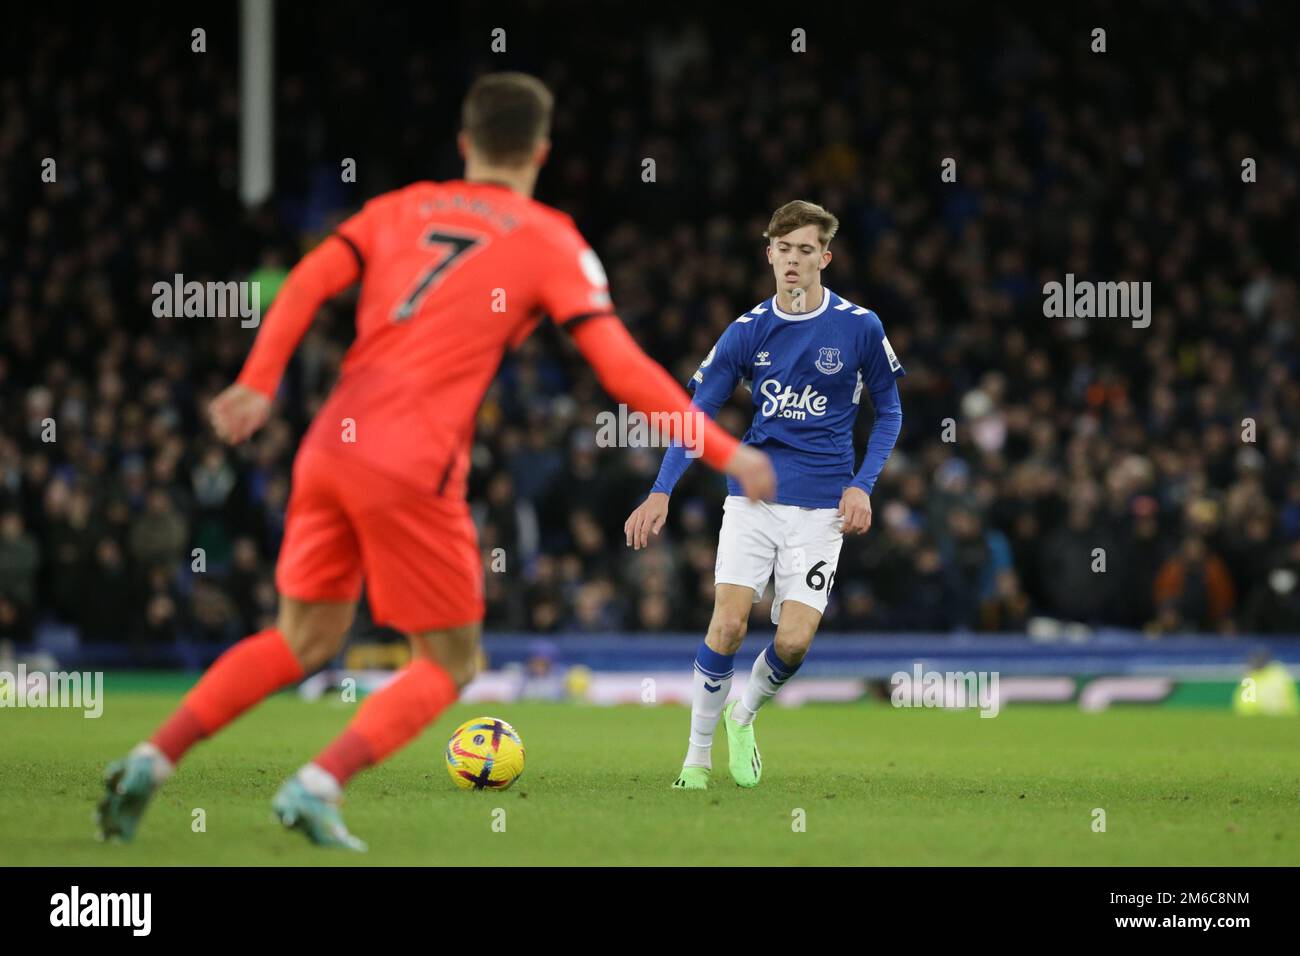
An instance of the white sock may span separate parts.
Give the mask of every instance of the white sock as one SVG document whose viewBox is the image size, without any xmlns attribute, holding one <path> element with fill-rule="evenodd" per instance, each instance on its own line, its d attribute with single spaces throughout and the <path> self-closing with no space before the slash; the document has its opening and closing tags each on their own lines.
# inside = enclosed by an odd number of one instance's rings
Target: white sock
<svg viewBox="0 0 1300 956">
<path fill-rule="evenodd" d="M 152 776 L 155 784 L 162 782 L 173 774 L 175 767 L 172 763 L 161 751 L 158 747 L 150 742 L 146 741 L 138 744 L 131 750 L 131 756 L 149 756 L 152 760 Z"/>
<path fill-rule="evenodd" d="M 330 802 L 337 803 L 341 797 L 342 789 L 337 779 L 314 762 L 306 765 L 298 772 L 297 777 L 307 791 L 314 796 Z"/>
<path fill-rule="evenodd" d="M 773 698 L 797 670 L 799 665 L 789 666 L 778 657 L 773 644 L 769 644 L 763 653 L 758 656 L 752 668 L 750 677 L 742 693 L 741 699 L 731 713 L 731 718 L 741 724 L 751 724 L 757 712 L 766 702 Z"/>
<path fill-rule="evenodd" d="M 691 730 L 687 755 L 683 766 L 711 768 L 711 750 L 713 735 L 731 687 L 734 655 L 718 654 L 701 641 L 694 664 L 691 721 Z"/>
</svg>

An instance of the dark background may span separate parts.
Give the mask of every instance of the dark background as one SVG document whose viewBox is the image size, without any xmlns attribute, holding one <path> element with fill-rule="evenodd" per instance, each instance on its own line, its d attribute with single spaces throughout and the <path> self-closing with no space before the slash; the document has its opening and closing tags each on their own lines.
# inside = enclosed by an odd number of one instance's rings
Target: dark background
<svg viewBox="0 0 1300 956">
<path fill-rule="evenodd" d="M 219 445 L 201 417 L 204 403 L 235 376 L 253 339 L 237 320 L 154 318 L 151 285 L 174 275 L 223 282 L 291 263 L 369 197 L 412 180 L 459 176 L 454 140 L 461 96 L 480 71 L 523 68 L 544 78 L 557 95 L 553 153 L 537 197 L 572 214 L 606 265 L 619 313 L 645 348 L 684 382 L 728 322 L 773 291 L 760 235 L 773 208 L 795 197 L 822 203 L 842 219 L 825 284 L 878 312 L 905 368 L 902 437 L 875 490 L 873 531 L 846 542 L 823 628 L 826 632 L 1022 631 L 1034 616 L 1163 632 L 1300 632 L 1300 479 L 1297 475 L 1297 165 L 1300 158 L 1300 37 L 1287 4 L 1131 2 L 1045 9 L 933 4 L 723 8 L 536 3 L 465 10 L 281 2 L 276 20 L 275 196 L 251 211 L 238 203 L 238 31 L 234 4 L 47 5 L 9 10 L 0 41 L 0 636 L 26 642 L 57 631 L 91 642 L 128 642 L 140 661 L 179 639 L 220 645 L 262 627 L 274 613 L 273 570 L 296 440 L 327 392 L 350 339 L 351 292 L 324 308 L 287 375 L 272 425 L 237 450 Z M 703 631 L 711 611 L 714 550 L 725 487 L 718 475 L 696 466 L 677 487 L 667 532 L 647 553 L 625 549 L 621 525 L 652 484 L 661 452 L 595 447 L 595 413 L 612 405 L 562 337 L 545 328 L 508 360 L 482 408 L 471 493 L 485 554 L 505 548 L 507 572 L 488 574 L 488 629 L 538 632 Z M 1044 319 L 1042 285 L 1070 273 L 1081 279 L 1152 282 L 1154 321 Z M 750 417 L 741 395 L 720 417 L 738 435 Z M 208 572 L 189 572 L 191 548 L 205 548 Z M 490 53 L 492 28 L 507 30 L 507 53 Z M 207 29 L 207 53 L 190 52 L 193 27 Z M 1107 29 L 1107 53 L 1090 52 L 1093 27 Z M 344 157 L 357 160 L 358 183 L 339 181 Z M 41 183 L 43 158 L 57 159 L 58 183 Z M 790 52 L 793 28 L 806 29 L 808 53 Z M 1108 573 L 1090 571 L 1094 547 L 1106 548 Z M 943 158 L 957 159 L 957 183 L 940 181 Z M 1256 159 L 1258 182 L 1241 182 L 1242 158 Z M 40 441 L 43 418 L 57 420 L 57 442 Z M 656 159 L 657 182 L 641 181 L 643 158 Z M 872 415 L 863 410 L 856 437 L 863 449 Z M 1244 417 L 1256 421 L 1256 442 L 1242 442 Z M 956 442 L 941 440 L 946 418 L 956 421 Z"/>
</svg>

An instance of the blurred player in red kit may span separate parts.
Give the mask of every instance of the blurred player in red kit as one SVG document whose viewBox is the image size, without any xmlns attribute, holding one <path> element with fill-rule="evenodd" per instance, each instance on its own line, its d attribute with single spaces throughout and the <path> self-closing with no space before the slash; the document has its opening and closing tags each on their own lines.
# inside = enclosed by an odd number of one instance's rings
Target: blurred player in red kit
<svg viewBox="0 0 1300 956">
<path fill-rule="evenodd" d="M 675 441 L 689 440 L 694 425 L 700 458 L 733 476 L 755 500 L 775 494 L 775 475 L 765 454 L 741 444 L 691 408 L 687 393 L 637 346 L 613 311 L 603 268 L 568 216 L 530 198 L 550 148 L 551 93 L 527 74 L 498 73 L 476 80 L 464 101 L 459 146 L 466 163 L 463 181 L 421 182 L 377 197 L 301 260 L 280 290 L 237 381 L 210 403 L 210 418 L 220 438 L 241 443 L 267 421 L 283 370 L 323 301 L 361 281 L 356 336 L 333 392 L 314 420 L 295 459 L 286 530 L 275 575 L 281 602 L 276 626 L 239 641 L 218 659 L 151 738 L 108 767 L 98 813 L 101 837 L 130 840 L 152 794 L 189 749 L 274 692 L 303 678 L 339 653 L 354 615 L 364 577 L 374 619 L 409 636 L 413 660 L 389 685 L 367 697 L 346 730 L 283 785 L 271 804 L 280 820 L 320 844 L 365 849 L 346 829 L 338 809 L 347 780 L 410 742 L 450 704 L 475 673 L 484 606 L 481 559 L 465 493 L 477 409 L 504 356 L 530 334 L 545 314 L 567 332 L 610 394 L 638 410 L 668 412 Z"/>
</svg>

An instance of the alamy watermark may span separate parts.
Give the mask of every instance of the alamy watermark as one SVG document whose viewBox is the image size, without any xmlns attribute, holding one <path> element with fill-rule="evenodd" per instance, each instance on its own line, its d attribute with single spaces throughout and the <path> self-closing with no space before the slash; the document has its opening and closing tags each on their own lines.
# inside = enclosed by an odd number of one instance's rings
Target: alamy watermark
<svg viewBox="0 0 1300 956">
<path fill-rule="evenodd" d="M 63 708 L 82 709 L 86 718 L 97 719 L 103 714 L 103 672 L 92 672 L 28 671 L 25 664 L 18 664 L 15 672 L 0 669 L 0 708 Z"/>
<path fill-rule="evenodd" d="M 952 672 L 925 671 L 920 663 L 916 663 L 911 673 L 899 670 L 891 676 L 891 703 L 896 707 L 979 708 L 981 717 L 996 717 L 1000 711 L 999 672 Z"/>
<path fill-rule="evenodd" d="M 56 893 L 50 897 L 51 912 L 49 919 L 51 927 L 121 927 L 131 929 L 134 937 L 150 936 L 151 926 L 152 894 L 148 892 L 82 892 L 78 885 L 72 885 L 68 893 Z"/>
<path fill-rule="evenodd" d="M 617 412 L 603 411 L 597 414 L 596 445 L 603 448 L 667 447 L 680 443 L 687 458 L 698 458 L 702 453 L 705 413 L 697 411 L 687 413 L 658 411 L 647 414 L 639 411 L 629 411 L 627 404 L 620 403 Z M 675 441 L 673 436 L 680 436 L 680 441 Z"/>
<path fill-rule="evenodd" d="M 1151 282 L 1095 282 L 1087 280 L 1076 281 L 1073 273 L 1067 273 L 1064 283 L 1052 281 L 1043 285 L 1044 300 L 1043 315 L 1050 318 L 1131 318 L 1133 328 L 1147 328 L 1151 321 Z"/>
<path fill-rule="evenodd" d="M 154 296 L 153 313 L 156 317 L 218 318 L 239 317 L 243 328 L 258 327 L 261 318 L 260 283 L 253 281 L 205 282 L 185 281 L 183 274 L 176 273 L 171 282 L 161 281 L 154 283 L 152 290 Z"/>
</svg>

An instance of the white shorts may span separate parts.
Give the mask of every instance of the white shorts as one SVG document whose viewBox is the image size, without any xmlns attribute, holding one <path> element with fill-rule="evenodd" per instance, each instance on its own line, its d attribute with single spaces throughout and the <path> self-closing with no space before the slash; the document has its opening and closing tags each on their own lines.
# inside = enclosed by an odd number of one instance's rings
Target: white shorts
<svg viewBox="0 0 1300 956">
<path fill-rule="evenodd" d="M 754 604 L 761 600 L 769 580 L 775 573 L 775 593 L 771 613 L 773 624 L 779 623 L 781 605 L 788 597 L 824 613 L 843 541 L 842 520 L 836 508 L 813 508 L 753 501 L 745 497 L 733 495 L 726 497 L 715 566 L 715 583 L 752 587 L 754 591 Z"/>
</svg>

